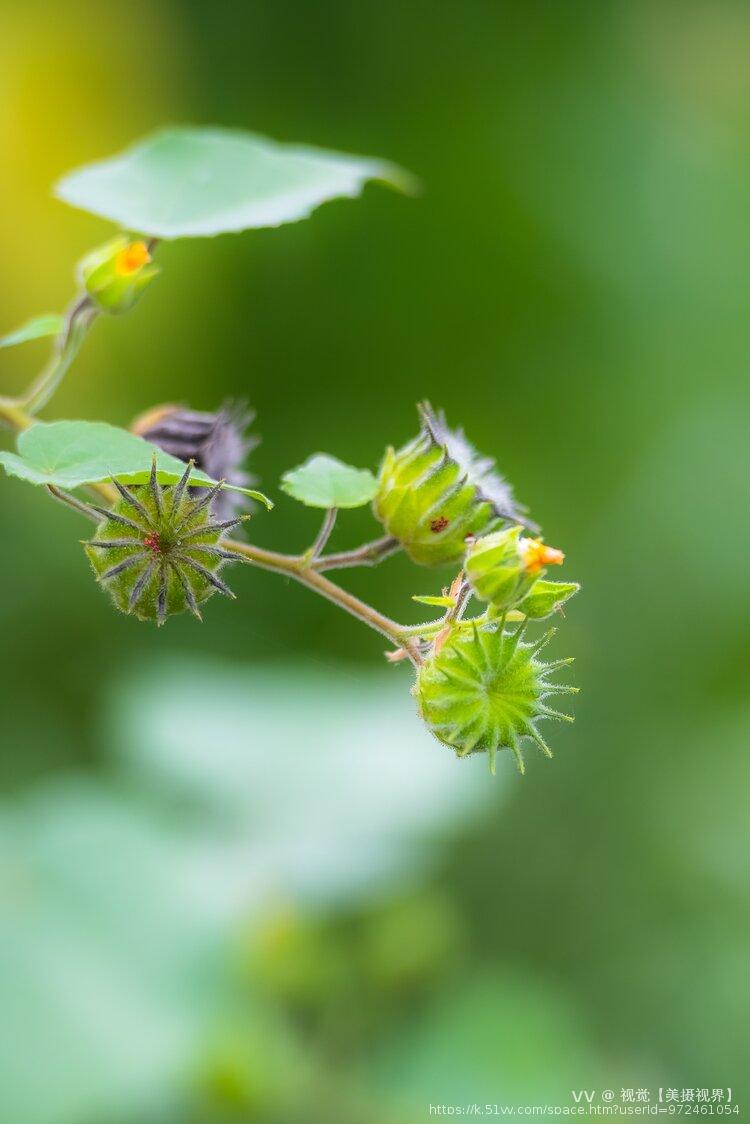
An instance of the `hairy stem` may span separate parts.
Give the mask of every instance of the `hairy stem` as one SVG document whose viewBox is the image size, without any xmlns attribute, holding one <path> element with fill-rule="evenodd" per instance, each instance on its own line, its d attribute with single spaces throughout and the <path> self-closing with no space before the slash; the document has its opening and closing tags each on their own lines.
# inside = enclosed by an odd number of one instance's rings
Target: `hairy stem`
<svg viewBox="0 0 750 1124">
<path fill-rule="evenodd" d="M 390 536 L 385 536 L 351 550 L 323 555 L 315 560 L 313 564 L 315 569 L 319 571 L 364 566 L 373 566 L 400 549 L 400 544 L 398 540 Z"/>
<path fill-rule="evenodd" d="M 402 625 L 388 617 L 326 578 L 317 568 L 313 568 L 304 556 L 299 557 L 282 554 L 264 549 L 254 545 L 234 540 L 224 540 L 221 546 L 242 556 L 244 560 L 261 568 L 290 577 L 324 597 L 387 638 L 398 648 L 404 648 L 415 667 L 421 662 L 417 648 Z"/>
<path fill-rule="evenodd" d="M 33 419 L 21 408 L 17 404 L 14 400 L 0 397 L 0 421 L 8 428 L 16 432 L 20 432 L 27 428 L 33 423 Z"/>
<path fill-rule="evenodd" d="M 446 626 L 446 618 L 442 617 L 434 621 L 426 622 L 415 625 L 405 626 L 401 626 L 402 636 L 412 638 L 417 638 L 419 637 L 428 638 L 437 634 Z M 525 614 L 517 610 L 508 610 L 505 614 L 506 621 L 511 622 L 519 622 L 525 619 Z"/>
<path fill-rule="evenodd" d="M 329 539 L 335 524 L 337 516 L 337 508 L 331 508 L 326 511 L 322 525 L 318 534 L 309 552 L 310 560 L 313 562 L 318 559 L 325 547 Z"/>
<path fill-rule="evenodd" d="M 88 298 L 84 296 L 77 299 L 69 311 L 65 326 L 59 337 L 53 357 L 25 394 L 19 400 L 18 404 L 25 409 L 28 414 L 34 415 L 44 407 L 55 393 L 77 355 L 90 327 L 97 315 Z"/>
<path fill-rule="evenodd" d="M 23 395 L 17 398 L 0 398 L 0 421 L 13 430 L 20 431 L 29 427 L 33 421 L 33 416 L 44 407 L 56 391 L 78 353 L 92 323 L 98 314 L 86 295 L 78 297 L 68 312 L 65 324 L 55 343 L 53 355 L 43 370 L 31 384 Z"/>
</svg>

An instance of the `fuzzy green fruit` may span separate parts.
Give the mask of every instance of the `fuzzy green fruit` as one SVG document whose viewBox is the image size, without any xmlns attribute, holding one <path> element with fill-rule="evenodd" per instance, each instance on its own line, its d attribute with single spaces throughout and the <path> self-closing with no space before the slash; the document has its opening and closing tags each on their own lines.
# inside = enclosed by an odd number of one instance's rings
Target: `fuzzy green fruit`
<svg viewBox="0 0 750 1124">
<path fill-rule="evenodd" d="M 493 773 L 496 751 L 506 748 L 514 752 L 521 773 L 525 770 L 520 745 L 523 738 L 531 738 L 548 757 L 553 754 L 538 729 L 539 721 L 545 719 L 572 721 L 571 717 L 550 708 L 545 701 L 555 694 L 575 693 L 577 688 L 551 683 L 548 677 L 556 669 L 573 661 L 567 659 L 544 663 L 537 658 L 538 653 L 554 633 L 553 629 L 534 644 L 522 644 L 523 624 L 511 633 L 504 628 L 504 618 L 493 622 L 481 621 L 461 622 L 419 668 L 413 692 L 418 702 L 421 716 L 437 739 L 453 748 L 459 757 L 487 751 Z"/>
<path fill-rule="evenodd" d="M 95 508 L 103 516 L 93 539 L 83 543 L 96 577 L 120 611 L 161 625 L 167 617 L 188 610 L 201 620 L 199 606 L 217 591 L 233 598 L 233 594 L 218 575 L 225 562 L 239 560 L 237 555 L 222 548 L 221 539 L 225 531 L 241 522 L 241 518 L 218 522 L 212 521 L 211 506 L 223 484 L 200 490 L 196 499 L 187 491 L 192 461 L 176 486 L 162 488 L 157 481 L 155 460 L 148 485 L 128 488 L 113 480 L 121 498 L 111 510 Z"/>
<path fill-rule="evenodd" d="M 435 414 L 428 403 L 419 407 L 423 427 L 417 438 L 398 451 L 388 448 L 379 474 L 378 491 L 373 502 L 374 513 L 390 535 L 399 540 L 413 561 L 421 565 L 432 566 L 461 562 L 468 537 L 480 535 L 498 526 L 502 519 L 519 522 L 520 514 L 508 485 L 494 470 L 494 461 L 478 455 L 460 431 L 450 431 L 442 414 Z"/>
</svg>

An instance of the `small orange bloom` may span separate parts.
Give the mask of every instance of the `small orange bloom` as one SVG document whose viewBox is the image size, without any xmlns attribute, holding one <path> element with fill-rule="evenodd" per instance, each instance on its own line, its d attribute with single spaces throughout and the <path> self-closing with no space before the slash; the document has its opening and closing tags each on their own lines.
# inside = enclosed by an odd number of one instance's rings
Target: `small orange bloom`
<svg viewBox="0 0 750 1124">
<path fill-rule="evenodd" d="M 145 241 L 137 241 L 130 244 L 117 254 L 115 262 L 115 272 L 122 277 L 128 276 L 136 272 L 152 260 Z"/>
<path fill-rule="evenodd" d="M 563 563 L 565 556 L 562 551 L 548 546 L 540 540 L 530 539 L 522 539 L 520 543 L 522 550 L 523 565 L 527 573 L 533 574 L 537 573 L 547 565 L 559 565 Z"/>
</svg>

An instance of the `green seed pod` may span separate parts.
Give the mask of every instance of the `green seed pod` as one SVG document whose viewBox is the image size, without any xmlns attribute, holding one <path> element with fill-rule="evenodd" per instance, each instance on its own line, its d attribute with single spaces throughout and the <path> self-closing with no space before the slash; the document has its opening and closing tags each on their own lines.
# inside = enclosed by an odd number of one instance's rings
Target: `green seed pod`
<svg viewBox="0 0 750 1124">
<path fill-rule="evenodd" d="M 218 575 L 225 562 L 239 560 L 237 555 L 222 548 L 221 537 L 225 531 L 241 522 L 243 517 L 222 522 L 212 521 L 211 506 L 223 485 L 201 490 L 197 498 L 189 495 L 188 484 L 193 465 L 189 464 L 182 478 L 174 487 L 163 487 L 158 483 L 155 458 L 148 485 L 127 487 L 113 480 L 121 498 L 111 510 L 94 508 L 103 516 L 93 538 L 83 544 L 98 580 L 107 590 L 117 608 L 142 620 L 153 620 L 160 626 L 168 616 L 188 610 L 201 620 L 199 605 L 217 591 L 233 598 L 233 594 Z"/>
<path fill-rule="evenodd" d="M 142 290 L 160 271 L 151 264 L 151 257 L 147 244 L 141 240 L 132 240 L 125 235 L 121 235 L 89 253 L 79 264 L 80 279 L 91 301 L 102 311 L 116 314 L 128 311 L 135 303 Z"/>
<path fill-rule="evenodd" d="M 524 737 L 534 740 L 546 756 L 553 755 L 538 729 L 539 721 L 545 719 L 573 721 L 571 717 L 550 708 L 545 701 L 555 694 L 576 693 L 578 688 L 551 683 L 548 676 L 556 669 L 573 661 L 566 659 L 545 663 L 537 659 L 538 652 L 555 633 L 551 630 L 535 644 L 522 644 L 523 624 L 512 632 L 504 630 L 504 617 L 492 622 L 478 621 L 461 622 L 419 668 L 413 692 L 418 702 L 421 716 L 437 739 L 453 748 L 459 758 L 480 752 L 488 752 L 491 771 L 495 772 L 495 755 L 498 750 L 508 748 L 514 753 L 520 772 L 525 772 L 519 744 Z"/>
<path fill-rule="evenodd" d="M 539 540 L 522 537 L 522 527 L 516 526 L 484 536 L 469 546 L 464 566 L 465 573 L 475 595 L 481 600 L 490 603 L 495 611 L 503 611 L 517 606 L 530 592 L 547 564 L 561 564 L 565 558 L 562 552 L 547 546 Z"/>
<path fill-rule="evenodd" d="M 423 427 L 417 438 L 398 451 L 388 448 L 380 471 L 378 491 L 373 502 L 375 516 L 392 536 L 399 540 L 413 561 L 421 565 L 432 566 L 461 562 L 465 549 L 467 536 L 477 536 L 496 528 L 502 519 L 523 522 L 508 485 L 494 470 L 494 460 L 479 456 L 461 432 L 448 429 L 443 413 L 436 415 L 427 402 L 419 407 Z"/>
</svg>

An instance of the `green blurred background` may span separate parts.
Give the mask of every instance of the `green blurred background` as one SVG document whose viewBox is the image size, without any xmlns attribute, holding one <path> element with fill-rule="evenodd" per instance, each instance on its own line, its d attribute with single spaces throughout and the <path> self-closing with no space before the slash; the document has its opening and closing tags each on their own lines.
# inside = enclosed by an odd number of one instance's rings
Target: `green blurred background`
<svg viewBox="0 0 750 1124">
<path fill-rule="evenodd" d="M 555 760 L 530 755 L 525 779 L 506 757 L 493 780 L 483 759 L 459 763 L 418 728 L 404 666 L 382 668 L 382 641 L 302 589 L 246 567 L 232 575 L 238 604 L 212 602 L 203 628 L 180 618 L 160 632 L 113 614 L 87 572 L 78 519 L 18 481 L 0 480 L 0 1120 L 5 1124 L 180 1124 L 422 1121 L 430 1103 L 569 1104 L 572 1087 L 731 1087 L 740 1101 L 750 1028 L 748 745 L 748 357 L 750 353 L 750 5 L 737 2 L 409 2 L 91 4 L 0 1 L 0 329 L 70 300 L 73 263 L 111 228 L 51 199 L 50 185 L 63 171 L 112 152 L 163 123 L 221 123 L 336 149 L 387 157 L 416 172 L 425 188 L 416 201 L 370 186 L 360 201 L 328 204 L 301 225 L 160 247 L 161 277 L 130 316 L 97 324 L 76 367 L 45 416 L 101 418 L 121 425 L 155 402 L 180 401 L 208 410 L 228 396 L 251 401 L 263 439 L 250 464 L 278 505 L 252 523 L 256 542 L 297 550 L 313 537 L 317 519 L 278 491 L 278 475 L 318 449 L 365 466 L 415 432 L 414 402 L 427 395 L 499 463 L 584 588 L 560 628 L 555 655 L 576 655 L 577 724 L 552 731 Z M 410 594 L 436 592 L 444 577 L 395 559 L 345 581 L 395 617 L 420 619 Z M 0 390 L 17 392 L 44 355 L 44 344 L 2 353 Z M 361 511 L 341 520 L 333 543 L 343 548 L 376 532 Z"/>
</svg>

